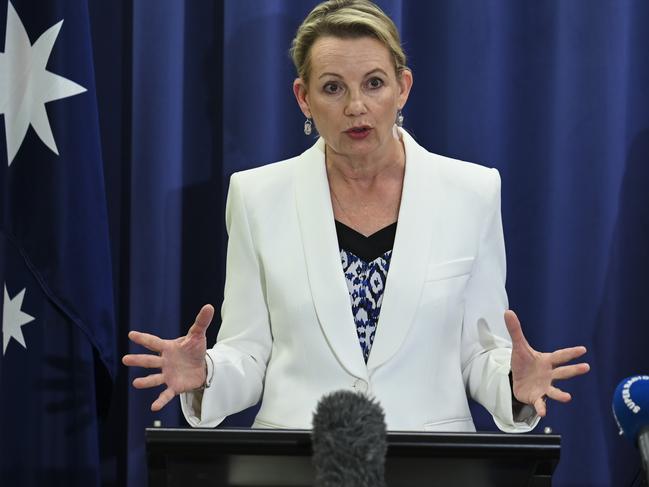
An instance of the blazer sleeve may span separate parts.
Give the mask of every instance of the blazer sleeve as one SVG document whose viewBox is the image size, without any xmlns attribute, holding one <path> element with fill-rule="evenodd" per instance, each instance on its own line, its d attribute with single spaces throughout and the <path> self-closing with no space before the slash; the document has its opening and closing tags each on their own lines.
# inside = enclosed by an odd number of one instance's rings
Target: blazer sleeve
<svg viewBox="0 0 649 487">
<path fill-rule="evenodd" d="M 465 311 L 462 332 L 462 350 L 461 355 L 463 380 L 470 396 L 485 407 L 492 415 L 498 428 L 506 432 L 528 432 L 536 426 L 540 418 L 536 416 L 533 408 L 526 406 L 514 412 L 512 406 L 512 392 L 509 380 L 511 353 L 511 341 L 504 322 L 504 313 L 509 306 L 505 288 L 506 262 L 500 203 L 500 177 L 497 170 L 492 169 L 489 186 L 485 224 L 481 231 L 478 250 L 470 278 L 467 284 L 465 299 Z"/>
<path fill-rule="evenodd" d="M 225 288 L 222 309 L 222 321 L 216 344 L 209 350 L 208 371 L 212 378 L 210 387 L 203 390 L 181 394 L 181 405 L 184 416 L 190 425 L 196 427 L 214 427 L 224 420 L 226 416 L 240 411 L 257 403 L 261 397 L 265 372 L 272 345 L 268 310 L 265 297 L 262 272 L 254 242 L 240 174 L 232 174 L 226 206 L 226 225 L 229 238 L 227 250 Z"/>
</svg>

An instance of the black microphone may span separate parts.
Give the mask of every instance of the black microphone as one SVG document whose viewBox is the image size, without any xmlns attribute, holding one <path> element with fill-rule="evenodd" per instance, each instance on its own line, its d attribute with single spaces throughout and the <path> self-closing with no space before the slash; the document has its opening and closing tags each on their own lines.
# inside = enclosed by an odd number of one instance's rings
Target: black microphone
<svg viewBox="0 0 649 487">
<path fill-rule="evenodd" d="M 615 391 L 612 404 L 614 417 L 622 435 L 639 448 L 647 480 L 649 485 L 649 375 L 639 375 L 626 378 L 620 382 Z"/>
<path fill-rule="evenodd" d="M 315 470 L 315 487 L 385 487 L 384 466 L 387 447 L 384 413 L 380 405 L 363 394 L 342 390 L 322 397 L 317 406 L 313 418 L 312 442 L 313 448 L 313 463 Z"/>
</svg>

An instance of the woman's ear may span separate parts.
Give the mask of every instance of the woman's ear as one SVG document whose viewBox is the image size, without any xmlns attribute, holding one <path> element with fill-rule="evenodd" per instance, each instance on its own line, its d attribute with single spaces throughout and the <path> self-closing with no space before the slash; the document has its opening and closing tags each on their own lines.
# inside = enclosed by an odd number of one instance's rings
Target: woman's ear
<svg viewBox="0 0 649 487">
<path fill-rule="evenodd" d="M 400 91 L 398 99 L 399 101 L 399 107 L 403 108 L 408 100 L 409 94 L 413 84 L 413 77 L 412 72 L 409 68 L 404 68 L 400 74 L 398 80 L 400 87 Z"/>
<path fill-rule="evenodd" d="M 312 118 L 311 112 L 309 106 L 307 90 L 305 81 L 301 78 L 295 78 L 293 85 L 293 91 L 297 102 L 299 106 L 305 117 Z"/>
</svg>

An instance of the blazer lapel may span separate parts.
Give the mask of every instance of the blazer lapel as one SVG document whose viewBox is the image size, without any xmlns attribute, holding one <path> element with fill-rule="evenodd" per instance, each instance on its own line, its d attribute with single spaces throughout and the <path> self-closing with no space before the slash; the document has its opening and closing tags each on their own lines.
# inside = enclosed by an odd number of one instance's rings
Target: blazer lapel
<svg viewBox="0 0 649 487">
<path fill-rule="evenodd" d="M 402 194 L 395 240 L 376 333 L 367 366 L 371 370 L 383 364 L 395 354 L 402 344 L 414 320 L 424 283 L 430 257 L 434 228 L 441 228 L 442 187 L 435 175 L 435 166 L 432 156 L 418 145 L 410 135 L 402 131 L 406 155 L 406 164 Z"/>
<path fill-rule="evenodd" d="M 299 158 L 296 167 L 295 195 L 309 283 L 320 325 L 331 349 L 341 364 L 350 374 L 367 380 L 368 373 L 359 343 L 351 308 L 349 293 L 342 268 L 326 172 L 324 153 L 324 142 L 321 138 L 316 144 Z"/>
</svg>

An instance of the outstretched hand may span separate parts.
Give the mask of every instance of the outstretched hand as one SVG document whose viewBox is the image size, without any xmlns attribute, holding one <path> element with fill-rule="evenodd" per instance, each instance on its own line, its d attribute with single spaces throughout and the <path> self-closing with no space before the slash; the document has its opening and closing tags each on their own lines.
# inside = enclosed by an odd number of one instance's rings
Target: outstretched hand
<svg viewBox="0 0 649 487">
<path fill-rule="evenodd" d="M 172 340 L 166 340 L 150 334 L 132 331 L 128 335 L 130 340 L 157 354 L 131 354 L 123 356 L 122 361 L 127 366 L 161 369 L 158 373 L 154 373 L 147 376 L 134 379 L 133 386 L 139 389 L 155 387 L 163 384 L 167 386 L 151 405 L 151 411 L 159 411 L 178 394 L 200 388 L 205 383 L 206 375 L 205 357 L 206 351 L 206 331 L 214 315 L 214 308 L 210 305 L 205 305 L 199 312 L 193 324 L 186 335 Z"/>
<path fill-rule="evenodd" d="M 571 400 L 571 395 L 553 385 L 554 381 L 572 378 L 587 373 L 591 367 L 586 363 L 582 363 L 570 365 L 565 364 L 585 354 L 587 350 L 584 346 L 579 346 L 557 350 L 550 353 L 538 352 L 531 347 L 523 334 L 519 320 L 513 311 L 509 310 L 504 313 L 507 328 L 512 340 L 512 350 L 511 365 L 514 397 L 519 401 L 533 406 L 539 416 L 544 417 L 547 411 L 545 402 L 546 397 L 564 403 Z"/>
</svg>

